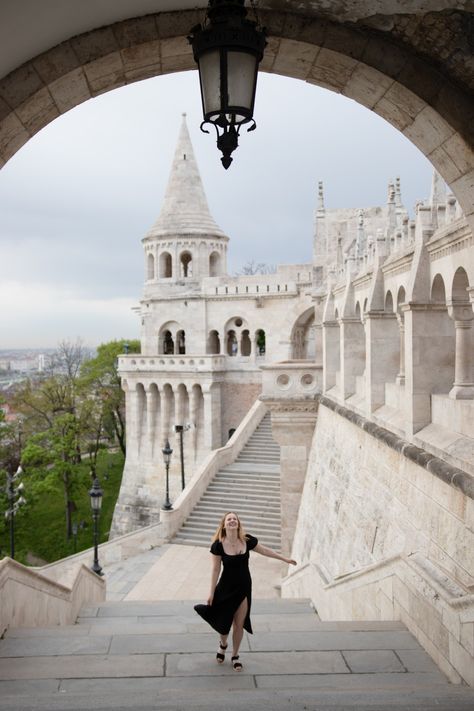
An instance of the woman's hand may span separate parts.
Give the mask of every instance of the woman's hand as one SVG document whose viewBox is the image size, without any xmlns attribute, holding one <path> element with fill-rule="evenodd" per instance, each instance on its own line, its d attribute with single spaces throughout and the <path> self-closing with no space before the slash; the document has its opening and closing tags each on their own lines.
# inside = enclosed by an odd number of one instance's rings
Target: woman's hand
<svg viewBox="0 0 474 711">
<path fill-rule="evenodd" d="M 297 562 L 295 560 L 291 559 L 285 559 L 285 562 L 289 564 L 289 565 L 293 565 L 296 566 L 297 564 Z"/>
<path fill-rule="evenodd" d="M 207 599 L 207 605 L 212 606 L 214 594 L 213 593 L 209 595 Z"/>
</svg>

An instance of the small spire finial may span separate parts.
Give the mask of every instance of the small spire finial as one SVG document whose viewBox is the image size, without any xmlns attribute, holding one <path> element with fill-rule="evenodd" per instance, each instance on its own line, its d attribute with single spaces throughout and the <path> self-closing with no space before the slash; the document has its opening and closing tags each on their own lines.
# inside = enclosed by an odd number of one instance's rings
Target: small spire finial
<svg viewBox="0 0 474 711">
<path fill-rule="evenodd" d="M 324 201 L 323 181 L 319 180 L 321 181 L 318 181 L 318 210 L 325 210 Z"/>
</svg>

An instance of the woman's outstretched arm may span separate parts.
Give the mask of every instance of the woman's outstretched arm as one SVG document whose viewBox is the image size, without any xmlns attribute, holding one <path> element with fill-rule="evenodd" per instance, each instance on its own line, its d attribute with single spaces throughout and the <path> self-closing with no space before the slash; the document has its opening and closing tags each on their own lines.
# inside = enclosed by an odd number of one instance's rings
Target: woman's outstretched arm
<svg viewBox="0 0 474 711">
<path fill-rule="evenodd" d="M 207 605 L 212 605 L 215 590 L 219 576 L 222 558 L 218 555 L 211 554 L 211 582 L 209 594 L 207 601 Z"/>
<path fill-rule="evenodd" d="M 297 565 L 296 561 L 292 559 L 289 559 L 283 556 L 269 548 L 262 545 L 258 543 L 253 550 L 262 555 L 280 560 L 290 565 Z"/>
</svg>

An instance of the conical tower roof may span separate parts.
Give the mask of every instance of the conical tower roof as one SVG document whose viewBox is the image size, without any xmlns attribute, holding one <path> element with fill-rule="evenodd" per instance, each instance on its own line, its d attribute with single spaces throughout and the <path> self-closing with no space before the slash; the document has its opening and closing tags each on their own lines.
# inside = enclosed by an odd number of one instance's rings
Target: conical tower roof
<svg viewBox="0 0 474 711">
<path fill-rule="evenodd" d="M 227 238 L 223 231 L 218 227 L 210 213 L 204 189 L 195 157 L 186 122 L 186 114 L 183 114 L 183 119 L 163 203 L 158 219 L 145 237 L 145 241 L 151 238 L 170 238 L 184 235 L 188 236 L 197 235 Z"/>
</svg>

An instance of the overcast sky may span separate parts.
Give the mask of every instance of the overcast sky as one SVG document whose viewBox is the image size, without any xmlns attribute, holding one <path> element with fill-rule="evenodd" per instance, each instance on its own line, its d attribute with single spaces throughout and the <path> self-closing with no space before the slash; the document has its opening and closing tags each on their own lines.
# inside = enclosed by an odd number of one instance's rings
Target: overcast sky
<svg viewBox="0 0 474 711">
<path fill-rule="evenodd" d="M 187 122 L 213 217 L 230 238 L 229 270 L 231 274 L 250 259 L 274 264 L 310 261 L 318 179 L 324 180 L 326 207 L 361 207 L 385 204 L 388 181 L 400 175 L 404 205 L 412 212 L 415 201 L 429 195 L 432 167 L 417 149 L 386 122 L 354 101 L 296 80 L 262 74 L 259 78 L 255 115 L 258 130 L 242 137 L 229 171 L 223 171 L 213 135 L 200 133 L 201 111 L 197 72 L 187 72 L 144 81 L 113 91 L 82 104 L 40 131 L 0 171 L 0 348 L 55 347 L 60 340 L 80 338 L 90 346 L 115 338 L 139 336 L 138 319 L 130 310 L 140 299 L 144 277 L 141 239 L 159 214 L 183 112 L 187 112 Z"/>
</svg>

